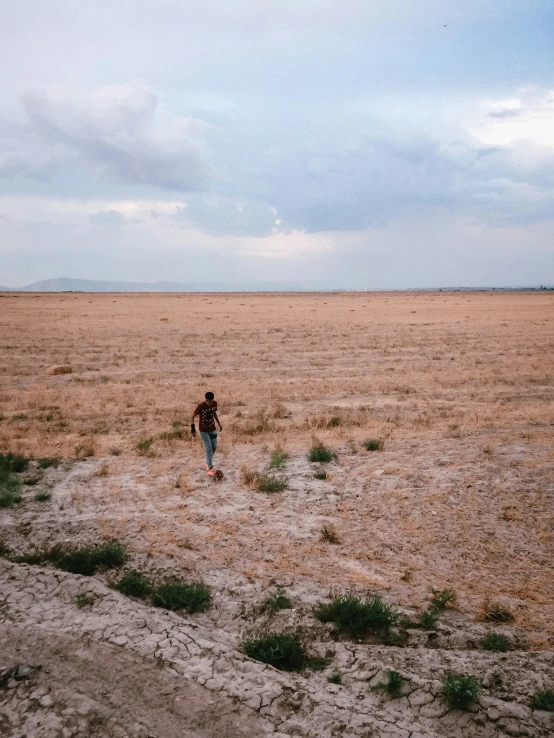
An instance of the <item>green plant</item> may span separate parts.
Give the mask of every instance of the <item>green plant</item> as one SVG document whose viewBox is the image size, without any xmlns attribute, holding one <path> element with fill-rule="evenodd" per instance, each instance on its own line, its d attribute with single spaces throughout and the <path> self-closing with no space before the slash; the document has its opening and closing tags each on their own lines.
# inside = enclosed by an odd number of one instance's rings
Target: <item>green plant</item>
<svg viewBox="0 0 554 738">
<path fill-rule="evenodd" d="M 333 544 L 340 544 L 340 540 L 334 529 L 332 525 L 324 525 L 320 531 L 321 535 L 322 541 Z"/>
<path fill-rule="evenodd" d="M 263 605 L 263 610 L 267 612 L 272 613 L 285 609 L 291 609 L 292 603 L 289 597 L 285 593 L 283 586 L 278 586 L 274 592 L 266 599 Z"/>
<path fill-rule="evenodd" d="M 48 489 L 44 491 L 38 492 L 35 496 L 35 501 L 43 502 L 51 499 L 51 493 Z"/>
<path fill-rule="evenodd" d="M 338 631 L 357 639 L 364 638 L 369 632 L 388 630 L 396 621 L 398 617 L 397 610 L 383 602 L 381 598 L 377 595 L 372 598 L 363 599 L 353 595 L 343 595 L 336 598 L 329 604 L 321 603 L 317 605 L 314 611 L 316 618 L 323 622 L 333 622 Z"/>
<path fill-rule="evenodd" d="M 383 450 L 384 445 L 382 440 L 374 439 L 368 439 L 363 442 L 364 448 L 368 451 L 378 451 Z"/>
<path fill-rule="evenodd" d="M 251 658 L 284 671 L 300 671 L 308 666 L 309 658 L 298 634 L 294 633 L 281 633 L 273 632 L 248 639 L 242 643 L 242 648 L 245 654 Z"/>
<path fill-rule="evenodd" d="M 280 450 L 274 450 L 271 455 L 270 468 L 283 468 L 285 464 L 289 457 L 288 453 L 285 453 Z"/>
<path fill-rule="evenodd" d="M 484 636 L 480 642 L 481 647 L 485 650 L 491 651 L 506 652 L 510 650 L 512 646 L 509 638 L 501 634 L 492 632 Z"/>
<path fill-rule="evenodd" d="M 20 481 L 9 471 L 0 468 L 0 508 L 5 508 L 13 506 L 21 501 L 20 488 Z"/>
<path fill-rule="evenodd" d="M 147 439 L 143 439 L 138 442 L 136 448 L 139 454 L 143 456 L 150 454 L 150 448 L 153 442 L 153 438 L 149 438 Z"/>
<path fill-rule="evenodd" d="M 155 606 L 174 611 L 185 609 L 190 613 L 203 612 L 210 606 L 211 595 L 209 587 L 202 583 L 187 584 L 175 579 L 171 579 L 155 589 L 152 595 L 152 601 Z"/>
<path fill-rule="evenodd" d="M 0 472 L 2 471 L 14 473 L 21 473 L 27 470 L 29 463 L 29 458 L 9 452 L 6 455 L 0 454 Z"/>
<path fill-rule="evenodd" d="M 419 619 L 419 623 L 423 628 L 430 629 L 434 628 L 439 618 L 439 613 L 434 607 L 430 607 L 421 613 Z"/>
<path fill-rule="evenodd" d="M 91 577 L 100 567 L 115 568 L 122 566 L 129 559 L 124 545 L 114 541 L 99 546 L 87 546 L 79 548 L 65 548 L 61 546 L 56 546 L 48 551 L 35 553 L 33 563 L 41 563 L 45 561 L 49 561 L 62 570 Z"/>
<path fill-rule="evenodd" d="M 475 677 L 452 673 L 446 675 L 443 679 L 443 702 L 453 709 L 467 709 L 471 703 L 477 700 L 480 691 L 480 687 L 479 683 Z"/>
<path fill-rule="evenodd" d="M 308 456 L 309 461 L 314 463 L 316 462 L 327 463 L 337 458 L 336 454 L 321 443 L 317 442 L 310 450 Z"/>
<path fill-rule="evenodd" d="M 314 478 L 320 480 L 326 480 L 327 478 L 327 472 L 324 470 L 319 470 L 321 471 L 317 471 L 314 475 Z"/>
<path fill-rule="evenodd" d="M 61 461 L 57 458 L 42 458 L 37 460 L 37 467 L 40 469 L 46 469 L 52 467 L 56 467 Z"/>
<path fill-rule="evenodd" d="M 258 476 L 256 487 L 259 491 L 267 493 L 274 493 L 284 491 L 288 486 L 288 480 L 283 477 L 273 477 L 269 475 L 262 474 Z"/>
<path fill-rule="evenodd" d="M 328 682 L 339 685 L 342 684 L 342 675 L 340 671 L 336 670 L 328 677 Z"/>
<path fill-rule="evenodd" d="M 531 709 L 536 710 L 540 710 L 554 712 L 554 691 L 550 689 L 538 691 L 532 697 L 530 704 Z"/>
<path fill-rule="evenodd" d="M 144 576 L 138 571 L 133 570 L 124 574 L 122 578 L 115 585 L 115 589 L 127 596 L 145 599 L 149 597 L 152 591 L 152 586 Z"/>
<path fill-rule="evenodd" d="M 432 589 L 433 597 L 431 601 L 431 606 L 435 608 L 438 611 L 443 611 L 447 605 L 455 601 L 456 595 L 453 590 L 447 589 L 439 591 Z"/>
<path fill-rule="evenodd" d="M 386 692 L 387 695 L 393 699 L 401 696 L 402 687 L 405 681 L 403 676 L 399 672 L 392 670 L 386 671 L 386 681 L 380 683 L 375 686 L 374 690 L 378 690 Z"/>
<path fill-rule="evenodd" d="M 80 608 L 90 605 L 94 604 L 94 597 L 91 597 L 85 594 L 80 594 L 75 597 L 74 601 L 76 605 Z"/>
</svg>

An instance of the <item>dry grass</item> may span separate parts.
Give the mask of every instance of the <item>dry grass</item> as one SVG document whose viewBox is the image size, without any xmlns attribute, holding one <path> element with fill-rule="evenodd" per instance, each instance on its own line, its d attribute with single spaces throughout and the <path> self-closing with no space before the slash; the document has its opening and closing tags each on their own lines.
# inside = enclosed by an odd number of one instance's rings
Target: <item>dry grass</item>
<svg viewBox="0 0 554 738">
<path fill-rule="evenodd" d="M 109 476 L 95 483 L 115 486 L 107 496 L 102 525 L 119 535 L 137 536 L 135 545 L 187 562 L 179 534 L 166 530 L 173 518 L 210 564 L 260 576 L 308 576 L 327 585 L 390 588 L 398 601 L 423 606 L 430 586 L 457 590 L 460 609 L 474 613 L 487 595 L 521 603 L 516 618 L 535 641 L 554 636 L 550 566 L 554 556 L 553 473 L 554 298 L 551 293 L 477 293 L 239 295 L 118 295 L 115 304 L 111 295 L 4 295 L 0 299 L 0 451 L 66 459 L 89 456 L 109 460 Z M 216 392 L 223 428 L 217 458 L 227 472 L 242 466 L 262 468 L 272 448 L 287 448 L 290 489 L 281 496 L 257 496 L 254 526 L 246 490 L 237 484 L 229 494 L 237 512 L 226 509 L 223 519 L 234 526 L 233 533 L 220 532 L 217 500 L 181 510 L 183 495 L 175 486 L 177 479 L 189 501 L 201 492 L 192 470 L 202 464 L 201 444 L 187 433 L 188 417 L 207 389 Z M 316 502 L 294 486 L 294 464 L 306 458 L 313 433 L 340 457 L 324 487 L 334 491 L 335 500 Z M 331 517 L 340 524 L 341 547 L 322 546 L 314 533 Z M 138 487 L 131 496 L 115 484 L 123 473 L 135 474 Z M 47 375 L 49 366 L 71 364 L 73 374 Z M 385 439 L 379 453 L 363 449 L 366 439 Z M 75 486 L 75 504 L 89 510 L 87 495 Z M 154 503 L 161 515 L 142 519 L 140 509 Z M 183 438 L 166 437 L 177 420 L 183 422 Z M 138 442 L 154 438 L 147 455 L 139 456 Z M 264 530 L 263 553 L 257 532 Z M 209 346 L 209 366 L 203 366 Z M 410 570 L 410 583 L 401 579 Z"/>
</svg>

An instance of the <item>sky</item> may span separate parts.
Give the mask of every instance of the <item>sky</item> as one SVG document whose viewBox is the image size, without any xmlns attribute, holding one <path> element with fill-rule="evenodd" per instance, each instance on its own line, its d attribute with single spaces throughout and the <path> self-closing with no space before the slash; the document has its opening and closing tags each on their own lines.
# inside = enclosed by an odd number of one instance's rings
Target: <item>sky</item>
<svg viewBox="0 0 554 738">
<path fill-rule="evenodd" d="M 403 289 L 454 286 L 531 286 L 554 283 L 554 2 L 548 0 L 186 0 L 1 0 L 0 19 L 0 285 L 15 287 L 44 279 L 67 277 L 99 280 L 293 284 L 313 289 Z"/>
</svg>

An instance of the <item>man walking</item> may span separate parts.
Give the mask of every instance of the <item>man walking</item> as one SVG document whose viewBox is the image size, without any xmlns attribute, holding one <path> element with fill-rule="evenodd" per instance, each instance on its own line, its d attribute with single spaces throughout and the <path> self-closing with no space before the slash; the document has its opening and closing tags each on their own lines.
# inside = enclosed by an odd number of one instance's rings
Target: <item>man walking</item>
<svg viewBox="0 0 554 738">
<path fill-rule="evenodd" d="M 217 402 L 214 398 L 214 393 L 210 392 L 206 392 L 205 397 L 205 401 L 199 404 L 193 413 L 191 427 L 191 432 L 193 436 L 196 434 L 195 422 L 195 417 L 199 415 L 199 430 L 206 452 L 206 461 L 205 468 L 210 476 L 214 476 L 213 461 L 213 455 L 217 448 L 217 444 L 218 436 L 216 428 L 216 421 L 220 431 L 223 430 L 217 415 Z"/>
</svg>

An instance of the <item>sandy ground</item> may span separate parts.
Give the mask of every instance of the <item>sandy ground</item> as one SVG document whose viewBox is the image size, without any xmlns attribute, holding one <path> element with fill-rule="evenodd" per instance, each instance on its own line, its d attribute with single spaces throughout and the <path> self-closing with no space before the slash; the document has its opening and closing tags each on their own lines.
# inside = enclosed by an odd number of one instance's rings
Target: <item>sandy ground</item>
<svg viewBox="0 0 554 738">
<path fill-rule="evenodd" d="M 142 688 L 121 676 L 122 700 L 133 713 L 133 694 L 151 683 L 146 673 L 156 658 L 164 678 L 192 682 L 213 704 L 213 725 L 204 720 L 201 708 L 181 732 L 202 736 L 217 732 L 232 699 L 243 705 L 228 721 L 230 734 L 455 736 L 551 735 L 552 724 L 526 707 L 533 690 L 553 687 L 554 599 L 551 570 L 554 536 L 553 296 L 546 293 L 480 293 L 247 295 L 10 295 L 0 298 L 0 450 L 63 459 L 59 466 L 41 471 L 32 463 L 20 506 L 0 511 L 0 540 L 13 556 L 59 542 L 94 543 L 116 537 L 132 554 L 127 568 L 139 568 L 155 579 L 172 573 L 188 580 L 202 579 L 212 587 L 213 607 L 203 615 L 171 617 L 203 631 L 200 652 L 186 657 L 159 646 L 143 649 L 144 633 L 130 638 L 128 620 L 138 609 L 161 613 L 107 589 L 111 573 L 95 576 L 98 602 L 87 616 L 69 599 L 57 603 L 59 581 L 41 580 L 43 568 L 8 564 L 1 574 L 5 581 L 0 666 L 9 667 L 16 655 L 6 649 L 11 629 L 18 625 L 18 642 L 31 662 L 31 633 L 41 660 L 57 661 L 44 644 L 52 632 L 68 645 L 58 651 L 60 663 L 77 664 L 81 652 L 94 663 L 105 648 L 116 673 L 145 672 Z M 411 633 L 408 648 L 346 643 L 313 618 L 312 605 L 339 591 L 375 592 L 413 616 L 428 605 L 431 587 L 456 590 L 456 610 L 447 611 L 434 633 Z M 246 662 L 238 647 L 245 636 L 262 628 L 301 629 L 315 653 L 334 655 L 326 673 L 285 677 L 268 666 L 236 681 Z M 226 480 L 215 486 L 203 472 L 200 440 L 160 438 L 179 420 L 186 431 L 191 411 L 209 388 L 216 393 L 223 428 L 218 455 Z M 458 670 L 489 678 L 480 710 L 461 717 L 441 707 L 437 683 L 454 662 Z M 138 735 L 171 731 L 177 717 L 172 711 L 119 720 L 93 691 L 109 678 L 99 665 L 96 677 L 74 688 L 99 703 L 115 735 Z M 492 627 L 477 620 L 487 598 L 510 608 L 516 621 L 501 628 L 518 648 L 506 656 L 477 650 L 478 639 Z M 267 472 L 272 451 L 279 448 L 290 455 L 283 469 L 273 472 L 288 479 L 288 489 L 269 496 L 241 482 L 243 468 Z M 409 676 L 411 693 L 387 704 L 367 686 L 393 665 Z M 322 467 L 306 459 L 315 437 L 337 452 L 324 481 L 313 476 Z M 269 618 L 260 606 L 277 583 L 285 587 L 294 607 Z M 22 716 L 32 705 L 23 680 L 5 693 L 8 706 L 18 699 Z M 342 686 L 328 684 L 327 677 L 337 667 L 348 675 Z M 70 363 L 73 374 L 48 376 L 47 367 Z M 340 542 L 333 545 L 321 539 L 322 527 L 333 527 Z M 362 445 L 366 439 L 381 439 L 383 450 L 368 453 Z M 58 666 L 51 666 L 56 690 L 64 682 Z M 51 500 L 37 503 L 34 494 L 49 488 Z M 117 608 L 124 608 L 116 630 L 109 630 Z M 139 453 L 138 442 L 154 439 L 147 454 Z M 509 674 L 501 689 L 489 674 Z M 64 718 L 58 729 L 78 730 Z M 106 597 L 116 599 L 94 616 Z M 197 665 L 210 656 L 208 672 Z"/>
</svg>

